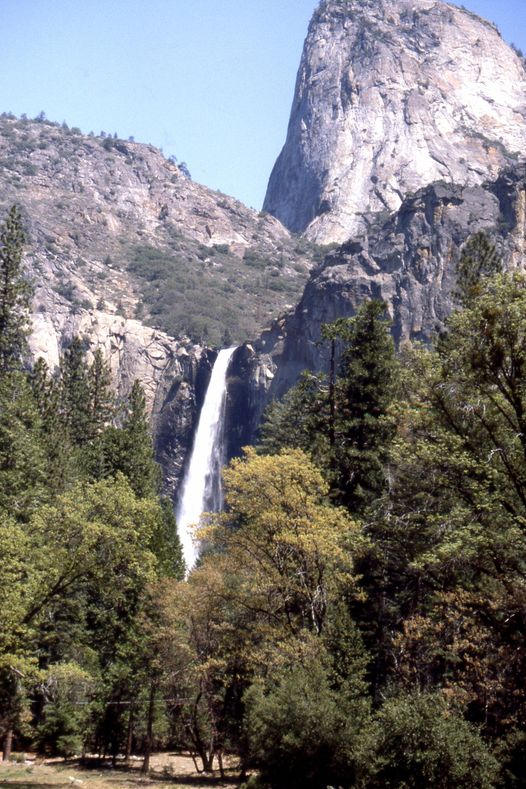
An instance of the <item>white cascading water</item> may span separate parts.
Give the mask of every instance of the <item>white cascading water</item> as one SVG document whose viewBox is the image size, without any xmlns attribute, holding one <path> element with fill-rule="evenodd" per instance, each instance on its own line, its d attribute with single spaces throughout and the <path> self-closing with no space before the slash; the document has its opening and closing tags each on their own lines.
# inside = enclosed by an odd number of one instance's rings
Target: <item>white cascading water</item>
<svg viewBox="0 0 526 789">
<path fill-rule="evenodd" d="M 177 527 L 182 546 L 187 569 L 192 569 L 198 557 L 198 546 L 194 536 L 194 527 L 198 523 L 203 512 L 220 511 L 223 505 L 221 479 L 221 470 L 224 461 L 223 442 L 223 433 L 226 398 L 226 380 L 229 363 L 236 347 L 232 347 L 219 352 L 213 367 L 204 402 L 201 411 L 189 463 L 183 484 L 176 515 Z"/>
</svg>

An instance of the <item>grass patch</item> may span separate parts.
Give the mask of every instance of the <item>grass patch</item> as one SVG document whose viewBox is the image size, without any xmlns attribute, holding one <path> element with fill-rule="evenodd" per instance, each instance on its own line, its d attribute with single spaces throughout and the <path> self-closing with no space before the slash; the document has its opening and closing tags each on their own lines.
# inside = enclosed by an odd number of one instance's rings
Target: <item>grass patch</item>
<svg viewBox="0 0 526 789">
<path fill-rule="evenodd" d="M 0 763 L 0 786 L 16 789 L 57 789 L 61 787 L 72 789 L 136 789 L 136 787 L 154 787 L 158 789 L 181 789 L 191 787 L 195 789 L 208 789 L 213 786 L 225 789 L 233 789 L 240 785 L 234 770 L 230 770 L 225 780 L 221 780 L 218 774 L 204 776 L 196 772 L 191 757 L 174 754 L 155 754 L 152 759 L 152 771 L 146 776 L 140 772 L 141 760 L 136 760 L 131 768 L 120 766 L 112 768 L 109 762 L 94 761 L 91 765 L 84 767 L 74 761 L 54 760 L 30 765 L 10 763 Z"/>
</svg>

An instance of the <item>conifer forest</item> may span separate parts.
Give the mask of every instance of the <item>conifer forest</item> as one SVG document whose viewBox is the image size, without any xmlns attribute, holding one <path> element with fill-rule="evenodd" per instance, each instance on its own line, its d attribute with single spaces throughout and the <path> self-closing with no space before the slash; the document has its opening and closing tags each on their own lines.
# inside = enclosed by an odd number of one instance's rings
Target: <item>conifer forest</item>
<svg viewBox="0 0 526 789">
<path fill-rule="evenodd" d="M 66 757 L 126 760 L 139 753 L 146 773 L 153 751 L 178 750 L 190 753 L 201 770 L 219 776 L 234 761 L 243 786 L 279 789 L 323 789 L 327 787 L 516 787 L 524 785 L 525 724 L 526 390 L 526 275 L 507 269 L 488 237 L 477 233 L 463 248 L 457 272 L 456 307 L 432 346 L 406 345 L 395 351 L 384 303 L 366 300 L 354 317 L 323 326 L 330 364 L 324 374 L 305 373 L 291 390 L 267 410 L 259 441 L 224 470 L 225 509 L 204 519 L 200 527 L 201 555 L 195 568 L 186 575 L 170 500 L 164 499 L 139 382 L 124 401 L 116 401 L 102 354 L 88 361 L 81 337 L 72 340 L 55 372 L 27 355 L 31 289 L 21 265 L 25 230 L 14 206 L 3 222 L 0 238 L 0 528 L 1 532 L 0 729 L 5 760 L 16 749 Z"/>
</svg>

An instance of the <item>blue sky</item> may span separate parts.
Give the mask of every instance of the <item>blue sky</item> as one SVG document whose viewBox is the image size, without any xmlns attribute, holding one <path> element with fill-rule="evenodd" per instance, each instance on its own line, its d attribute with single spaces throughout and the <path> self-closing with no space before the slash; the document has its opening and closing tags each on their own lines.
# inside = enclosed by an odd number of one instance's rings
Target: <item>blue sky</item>
<svg viewBox="0 0 526 789">
<path fill-rule="evenodd" d="M 43 109 L 49 119 L 80 127 L 85 133 L 104 131 L 162 147 L 164 152 L 186 162 L 195 180 L 233 195 L 258 209 L 261 205 L 270 171 L 285 138 L 296 73 L 307 26 L 318 0 L 74 0 L 0 0 L 0 28 L 2 32 L 2 67 L 0 75 L 0 110 L 34 117 Z M 497 23 L 504 37 L 526 51 L 526 0 L 464 0 L 464 6 Z"/>
</svg>

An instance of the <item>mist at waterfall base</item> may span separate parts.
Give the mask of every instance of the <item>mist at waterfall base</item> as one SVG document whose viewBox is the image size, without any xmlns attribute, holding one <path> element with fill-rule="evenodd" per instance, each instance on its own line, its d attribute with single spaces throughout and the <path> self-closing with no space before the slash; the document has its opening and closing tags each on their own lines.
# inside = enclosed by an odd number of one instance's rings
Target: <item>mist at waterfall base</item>
<svg viewBox="0 0 526 789">
<path fill-rule="evenodd" d="M 236 347 L 220 350 L 214 364 L 200 415 L 189 462 L 183 483 L 176 514 L 177 527 L 183 550 L 183 554 L 188 572 L 194 566 L 199 554 L 199 547 L 194 535 L 195 527 L 198 523 L 203 512 L 217 512 L 221 510 L 223 503 L 221 479 L 221 471 L 224 460 L 224 444 L 223 440 L 226 399 L 226 382 L 229 363 Z"/>
</svg>

